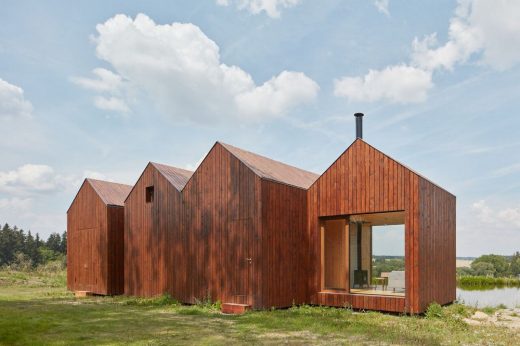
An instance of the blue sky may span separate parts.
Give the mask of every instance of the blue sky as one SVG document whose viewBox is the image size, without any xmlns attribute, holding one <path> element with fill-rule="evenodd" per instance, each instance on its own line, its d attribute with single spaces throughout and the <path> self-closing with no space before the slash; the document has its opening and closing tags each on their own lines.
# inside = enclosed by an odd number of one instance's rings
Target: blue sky
<svg viewBox="0 0 520 346">
<path fill-rule="evenodd" d="M 520 119 L 518 113 L 520 102 L 520 4 L 516 1 L 367 1 L 247 0 L 167 1 L 1 1 L 0 60 L 0 220 L 44 235 L 66 229 L 66 210 L 85 175 L 133 184 L 149 160 L 193 169 L 217 139 L 321 174 L 354 139 L 354 112 L 365 112 L 364 135 L 366 141 L 457 195 L 457 247 L 459 256 L 475 256 L 484 253 L 510 254 L 520 248 Z"/>
</svg>

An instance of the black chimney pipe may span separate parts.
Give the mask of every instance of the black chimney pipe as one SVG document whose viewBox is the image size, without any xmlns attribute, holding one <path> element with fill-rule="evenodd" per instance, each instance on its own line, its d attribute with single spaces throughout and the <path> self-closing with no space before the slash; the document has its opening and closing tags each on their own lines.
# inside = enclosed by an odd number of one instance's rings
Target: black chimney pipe
<svg viewBox="0 0 520 346">
<path fill-rule="evenodd" d="M 362 117 L 365 115 L 362 113 L 355 113 L 354 115 L 356 118 L 356 138 L 363 138 L 363 132 Z"/>
</svg>

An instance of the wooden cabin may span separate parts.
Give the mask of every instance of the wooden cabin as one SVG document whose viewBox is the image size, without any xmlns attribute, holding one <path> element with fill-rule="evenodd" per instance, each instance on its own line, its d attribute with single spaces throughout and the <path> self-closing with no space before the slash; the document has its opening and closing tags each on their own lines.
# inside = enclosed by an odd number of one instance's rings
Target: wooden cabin
<svg viewBox="0 0 520 346">
<path fill-rule="evenodd" d="M 129 295 L 150 296 L 168 293 L 181 302 L 192 303 L 205 299 L 220 300 L 227 311 L 239 311 L 248 307 L 256 309 L 289 306 L 302 303 L 394 312 L 422 313 L 430 303 L 448 304 L 455 300 L 455 269 L 456 197 L 362 140 L 361 114 L 357 114 L 357 138 L 323 174 L 319 175 L 219 142 L 214 145 L 195 172 L 153 163 L 149 164 L 126 199 L 124 215 L 124 292 Z M 69 228 L 91 229 L 98 223 L 85 224 L 86 220 L 95 220 L 95 214 L 85 218 L 89 209 L 102 211 L 101 199 L 77 197 L 78 215 L 69 212 Z M 74 274 L 84 269 L 73 257 L 85 258 L 81 245 L 88 241 L 69 236 L 69 288 L 74 289 Z M 106 253 L 87 250 L 94 262 L 88 266 L 100 266 Z M 105 250 L 105 243 L 96 238 L 90 242 Z M 95 191 L 90 181 L 82 189 Z"/>
<path fill-rule="evenodd" d="M 455 247 L 455 217 L 456 199 L 453 195 L 358 138 L 319 178 L 308 191 L 308 214 L 310 242 L 311 246 L 309 256 L 314 259 L 310 269 L 310 303 L 331 306 L 352 306 L 353 308 L 399 312 L 422 313 L 431 302 L 442 304 L 452 303 L 456 298 Z M 379 276 L 373 275 L 373 263 L 372 246 L 376 232 L 398 226 L 402 229 L 404 267 Z"/>
<path fill-rule="evenodd" d="M 125 294 L 148 296 L 168 293 L 183 302 L 191 303 L 208 298 L 226 303 L 243 304 L 256 308 L 290 306 L 293 302 L 303 303 L 307 301 L 306 256 L 306 202 L 307 188 L 316 180 L 317 175 L 217 141 L 194 173 L 174 167 L 150 163 L 143 173 L 125 202 Z"/>
<path fill-rule="evenodd" d="M 67 212 L 67 286 L 69 290 L 89 292 L 94 294 L 109 295 L 123 294 L 124 285 L 123 254 L 124 210 L 124 201 L 132 186 L 91 179 L 85 179 Z"/>
<path fill-rule="evenodd" d="M 125 202 L 125 213 L 124 221 L 125 227 L 124 246 L 125 280 L 124 291 L 126 295 L 143 296 L 153 296 L 168 293 L 172 295 L 180 290 L 178 287 L 184 287 L 185 278 L 181 278 L 184 259 L 182 255 L 182 249 L 185 243 L 181 229 L 181 219 L 183 211 L 183 205 L 181 191 L 193 172 L 178 168 L 150 162 L 145 169 L 129 194 Z"/>
<path fill-rule="evenodd" d="M 185 274 L 180 277 L 188 279 L 184 292 L 176 292 L 178 299 L 190 303 L 206 297 L 226 303 L 243 304 L 255 308 L 283 307 L 307 302 L 307 268 L 306 203 L 307 189 L 316 180 L 317 175 L 217 141 L 182 191 L 184 204 L 183 229 L 187 238 L 187 244 L 183 251 L 188 261 Z"/>
</svg>

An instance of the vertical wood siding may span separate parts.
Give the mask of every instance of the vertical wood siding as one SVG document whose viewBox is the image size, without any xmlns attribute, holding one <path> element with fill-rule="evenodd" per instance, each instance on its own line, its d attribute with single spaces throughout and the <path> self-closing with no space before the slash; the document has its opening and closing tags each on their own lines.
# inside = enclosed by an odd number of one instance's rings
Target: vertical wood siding
<svg viewBox="0 0 520 346">
<path fill-rule="evenodd" d="M 187 259 L 186 275 L 187 281 L 185 291 L 177 295 L 182 301 L 191 302 L 208 297 L 224 302 L 249 304 L 256 308 L 260 305 L 261 292 L 259 272 L 261 240 L 262 238 L 260 222 L 260 179 L 247 167 L 232 155 L 220 144 L 216 144 L 209 153 L 183 189 L 182 195 L 184 200 L 183 227 L 187 242 L 183 252 Z"/>
<path fill-rule="evenodd" d="M 270 181 L 262 180 L 262 249 L 261 253 L 262 259 L 263 307 L 285 307 L 290 306 L 294 303 L 299 304 L 308 302 L 308 294 L 306 280 L 308 273 L 308 240 L 306 236 L 306 200 L 307 194 L 306 190 Z"/>
<path fill-rule="evenodd" d="M 261 290 L 259 274 L 261 238 L 260 229 L 260 179 L 252 171 L 220 145 L 216 144 L 180 193 L 151 164 L 147 167 L 125 203 L 125 294 L 151 296 L 167 292 L 180 301 L 191 303 L 208 298 L 225 302 L 250 304 L 256 307 L 260 304 Z M 145 203 L 145 187 L 153 185 L 155 194 L 153 203 Z"/>
<path fill-rule="evenodd" d="M 76 291 L 89 291 L 94 293 L 107 295 L 114 294 L 121 294 L 123 281 L 121 237 L 123 233 L 123 208 L 106 206 L 89 183 L 85 181 L 67 214 L 67 288 Z"/>
<path fill-rule="evenodd" d="M 124 217 L 120 208 L 107 208 L 88 184 L 84 184 L 68 214 L 69 248 L 68 284 L 70 289 L 95 290 L 104 294 L 120 290 L 124 281 L 124 292 L 129 295 L 150 296 L 168 293 L 182 302 L 191 303 L 207 298 L 224 302 L 248 304 L 255 308 L 282 307 L 297 303 L 308 303 L 390 311 L 422 312 L 430 302 L 448 303 L 455 299 L 455 197 L 406 168 L 361 140 L 356 140 L 307 191 L 302 189 L 261 178 L 219 143 L 214 146 L 183 189 L 179 191 L 152 165 L 148 165 L 125 202 Z M 405 210 L 406 298 L 354 295 L 347 293 L 322 291 L 321 254 L 321 224 L 325 218 L 355 214 Z M 154 185 L 154 201 L 145 203 L 145 188 Z M 124 254 L 124 265 L 116 261 Z M 124 223 L 124 237 L 118 231 Z M 110 278 L 110 272 L 120 276 Z"/>
<path fill-rule="evenodd" d="M 308 302 L 306 278 L 307 272 L 306 201 L 307 194 L 305 190 L 272 181 L 261 180 L 254 172 L 217 142 L 180 193 L 151 165 L 147 167 L 127 199 L 125 206 L 125 294 L 151 296 L 167 292 L 182 302 L 191 303 L 208 298 L 228 303 L 250 304 L 253 308 L 290 306 L 293 302 L 300 303 Z M 155 197 L 153 203 L 145 203 L 145 187 L 154 185 Z"/>
<path fill-rule="evenodd" d="M 149 164 L 146 168 L 125 202 L 125 231 L 124 235 L 125 271 L 125 295 L 152 296 L 166 293 L 173 294 L 184 282 L 183 272 L 177 268 L 183 267 L 183 257 L 179 255 L 179 249 L 182 245 L 181 230 L 182 201 L 180 192 L 166 180 L 153 165 Z M 152 202 L 146 203 L 145 192 L 147 186 L 154 186 L 154 197 Z"/>
<path fill-rule="evenodd" d="M 435 302 L 442 304 L 448 304 L 456 299 L 456 223 L 456 201 L 455 197 L 425 179 L 420 178 L 419 183 L 420 225 L 419 276 L 419 306 L 420 310 L 425 310 L 430 302 Z"/>
<path fill-rule="evenodd" d="M 361 140 L 356 140 L 310 188 L 308 198 L 308 218 L 310 246 L 309 251 L 312 262 L 308 284 L 312 303 L 321 304 L 334 298 L 318 294 L 321 290 L 321 268 L 319 259 L 321 255 L 320 218 L 334 216 L 376 212 L 405 211 L 406 298 L 364 297 L 368 305 L 362 308 L 392 311 L 422 312 L 432 298 L 443 298 L 443 302 L 454 301 L 455 267 L 454 263 L 455 249 L 454 245 L 455 237 L 454 219 L 455 215 L 455 204 L 449 201 L 453 196 L 430 183 L 438 195 L 434 200 L 425 194 L 419 195 L 421 180 L 427 181 Z M 355 305 L 361 301 L 360 296 L 346 294 L 337 299 Z M 432 269 L 438 264 L 429 260 L 437 260 L 438 253 L 442 248 L 445 252 L 446 260 L 440 268 Z M 435 203 L 436 207 L 429 212 L 425 221 L 423 207 L 428 203 Z M 421 284 L 420 279 L 430 278 L 421 285 L 430 285 L 428 290 L 420 291 Z M 429 240 L 436 241 L 435 250 L 427 250 Z M 421 236 L 424 227 L 428 227 L 427 233 L 431 236 Z M 448 284 L 432 279 L 441 278 L 448 280 Z M 437 222 L 432 222 L 432 218 L 438 218 Z M 443 293 L 432 293 L 438 290 Z"/>
</svg>

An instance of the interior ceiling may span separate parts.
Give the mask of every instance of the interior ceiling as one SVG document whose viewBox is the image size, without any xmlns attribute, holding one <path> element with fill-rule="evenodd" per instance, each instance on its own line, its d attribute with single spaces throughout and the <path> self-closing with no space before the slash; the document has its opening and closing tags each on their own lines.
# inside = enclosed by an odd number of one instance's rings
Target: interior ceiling
<svg viewBox="0 0 520 346">
<path fill-rule="evenodd" d="M 374 213 L 369 214 L 365 214 L 349 215 L 350 222 L 358 222 L 369 223 L 374 226 L 383 225 L 400 225 L 405 223 L 405 214 L 404 210 L 399 212 Z"/>
</svg>

